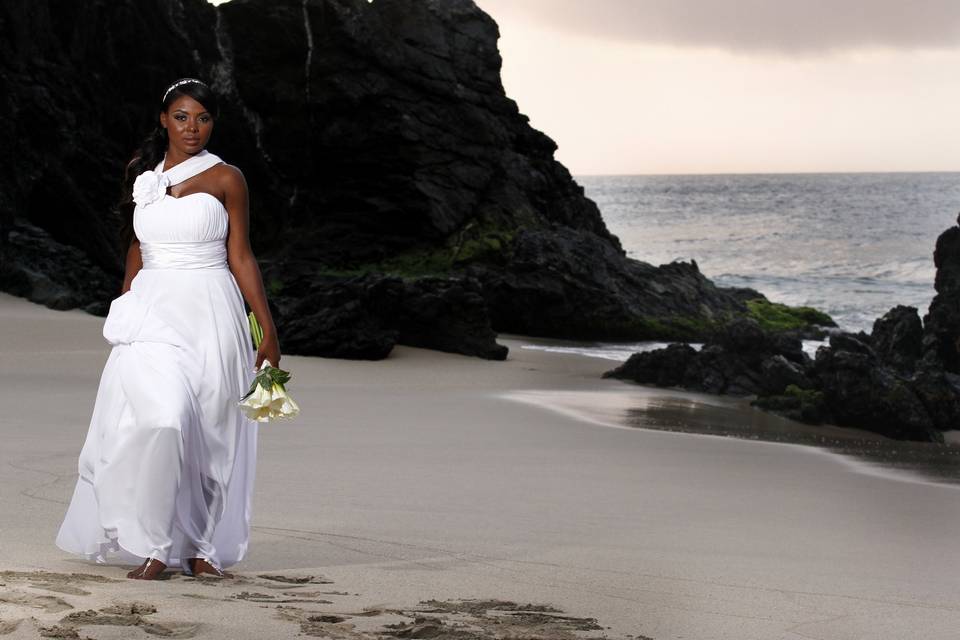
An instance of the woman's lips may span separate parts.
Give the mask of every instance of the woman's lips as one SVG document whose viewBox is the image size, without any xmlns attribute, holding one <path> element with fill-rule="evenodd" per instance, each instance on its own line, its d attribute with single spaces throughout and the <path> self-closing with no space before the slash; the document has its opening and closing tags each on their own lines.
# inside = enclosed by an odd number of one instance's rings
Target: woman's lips
<svg viewBox="0 0 960 640">
<path fill-rule="evenodd" d="M 186 143 L 190 144 L 194 144 L 199 142 L 199 139 L 193 138 L 185 138 L 183 139 Z"/>
</svg>

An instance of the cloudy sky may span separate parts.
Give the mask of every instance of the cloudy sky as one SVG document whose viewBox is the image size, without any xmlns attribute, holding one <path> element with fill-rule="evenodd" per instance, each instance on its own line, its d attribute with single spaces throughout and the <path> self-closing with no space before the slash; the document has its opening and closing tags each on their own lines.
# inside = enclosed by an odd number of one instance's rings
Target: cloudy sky
<svg viewBox="0 0 960 640">
<path fill-rule="evenodd" d="M 559 145 L 557 156 L 575 174 L 960 170 L 960 0 L 475 0 L 500 24 L 504 85 L 534 126 L 548 133 Z"/>
</svg>

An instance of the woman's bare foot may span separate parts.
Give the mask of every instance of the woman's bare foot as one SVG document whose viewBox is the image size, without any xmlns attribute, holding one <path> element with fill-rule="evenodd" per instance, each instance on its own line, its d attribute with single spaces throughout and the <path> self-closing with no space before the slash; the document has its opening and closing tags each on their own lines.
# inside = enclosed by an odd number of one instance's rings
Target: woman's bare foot
<svg viewBox="0 0 960 640">
<path fill-rule="evenodd" d="M 218 569 L 211 564 L 204 558 L 187 558 L 187 563 L 190 573 L 195 576 L 206 573 L 219 577 L 232 577 L 231 575 Z"/>
<path fill-rule="evenodd" d="M 148 558 L 137 568 L 127 573 L 127 577 L 133 579 L 140 579 L 151 580 L 155 579 L 167 568 L 166 564 L 156 559 Z"/>
</svg>

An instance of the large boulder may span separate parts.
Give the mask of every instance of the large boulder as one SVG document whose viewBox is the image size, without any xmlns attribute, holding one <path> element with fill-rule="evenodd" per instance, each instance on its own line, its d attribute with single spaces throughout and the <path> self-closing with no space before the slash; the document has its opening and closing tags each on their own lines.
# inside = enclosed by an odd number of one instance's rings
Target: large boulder
<svg viewBox="0 0 960 640">
<path fill-rule="evenodd" d="M 812 369 L 833 423 L 842 426 L 854 426 L 901 440 L 944 441 L 924 404 L 915 392 L 911 380 L 890 367 L 884 366 L 872 347 L 852 334 L 831 335 L 829 348 L 819 348 Z"/>
<path fill-rule="evenodd" d="M 902 371 L 912 371 L 921 355 L 922 350 L 923 328 L 917 309 L 909 306 L 897 305 L 881 317 L 874 321 L 871 336 L 874 351 L 882 361 Z"/>
<path fill-rule="evenodd" d="M 700 384 L 699 357 L 696 349 L 685 343 L 673 343 L 664 348 L 650 351 L 633 353 L 625 362 L 614 369 L 604 372 L 601 377 L 626 379 L 641 383 L 665 387 L 674 387 L 695 388 Z"/>
<path fill-rule="evenodd" d="M 118 295 L 121 283 L 97 265 L 79 248 L 57 241 L 47 231 L 20 219 L 12 221 L 5 235 L 0 235 L 0 290 L 33 300 L 53 309 L 63 310 L 80 307 L 93 314 L 106 315 L 111 297 Z"/>
<path fill-rule="evenodd" d="M 279 296 L 274 315 L 284 328 L 284 346 L 289 352 L 307 355 L 356 359 L 378 359 L 386 357 L 396 343 L 501 360 L 506 358 L 508 348 L 495 342 L 496 334 L 491 330 L 487 310 L 476 281 L 458 278 L 405 280 L 376 274 L 365 274 L 346 278 L 322 277 L 299 281 L 295 286 L 303 293 L 295 298 Z"/>
<path fill-rule="evenodd" d="M 934 262 L 937 269 L 934 285 L 936 293 L 923 320 L 924 324 L 923 349 L 925 358 L 928 362 L 942 366 L 945 370 L 955 374 L 960 374 L 960 226 L 953 226 L 942 233 L 937 240 L 934 255 Z"/>
<path fill-rule="evenodd" d="M 758 322 L 751 318 L 738 318 L 712 330 L 710 339 L 699 352 L 685 344 L 671 344 L 667 348 L 633 354 L 625 363 L 604 373 L 603 377 L 626 379 L 641 383 L 662 386 L 677 386 L 693 390 L 719 394 L 750 395 L 766 392 L 780 393 L 790 384 L 810 385 L 803 368 L 811 359 L 803 352 L 800 338 L 787 334 L 773 334 L 762 329 Z"/>
<path fill-rule="evenodd" d="M 513 241 L 498 258 L 472 262 L 465 271 L 483 282 L 484 294 L 490 305 L 494 326 L 503 331 L 530 335 L 589 340 L 634 340 L 651 339 L 696 340 L 706 338 L 721 321 L 742 311 L 743 305 L 701 274 L 695 262 L 674 262 L 656 267 L 643 262 L 624 258 L 622 251 L 599 236 L 554 224 L 547 228 L 523 229 L 516 234 Z"/>
</svg>

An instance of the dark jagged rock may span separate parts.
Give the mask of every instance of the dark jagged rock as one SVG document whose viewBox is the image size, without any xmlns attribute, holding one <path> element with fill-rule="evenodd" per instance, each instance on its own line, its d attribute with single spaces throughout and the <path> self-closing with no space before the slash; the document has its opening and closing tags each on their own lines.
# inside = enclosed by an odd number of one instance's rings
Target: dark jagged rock
<svg viewBox="0 0 960 640">
<path fill-rule="evenodd" d="M 801 364 L 807 364 L 811 358 L 803 351 L 802 340 L 794 333 L 773 333 L 763 330 L 758 322 L 750 318 L 734 320 L 713 333 L 710 343 L 717 345 L 727 352 L 736 354 L 748 367 L 754 367 L 773 355 L 780 355 L 788 360 Z"/>
<path fill-rule="evenodd" d="M 911 387 L 924 406 L 934 427 L 940 431 L 956 430 L 960 425 L 960 375 L 947 372 L 941 368 L 926 362 L 921 361 L 915 374 L 911 379 Z"/>
<path fill-rule="evenodd" d="M 912 371 L 921 355 L 922 348 L 923 328 L 917 309 L 909 306 L 898 305 L 890 310 L 883 316 L 874 321 L 871 336 L 875 352 L 882 361 L 903 371 Z"/>
<path fill-rule="evenodd" d="M 621 365 L 612 370 L 603 373 L 603 378 L 614 378 L 627 379 L 643 383 L 666 387 L 675 387 L 695 388 L 700 382 L 696 374 L 698 363 L 698 351 L 688 344 L 680 343 L 673 343 L 662 349 L 634 353 Z"/>
<path fill-rule="evenodd" d="M 277 306 L 280 313 L 273 313 L 277 324 L 283 327 L 283 345 L 287 352 L 305 355 L 357 359 L 381 359 L 388 355 L 397 341 L 399 330 L 385 325 L 376 305 L 379 290 L 391 285 L 388 280 L 376 277 L 362 276 L 350 279 L 319 278 L 290 305 L 285 297 Z"/>
<path fill-rule="evenodd" d="M 425 278 L 409 281 L 396 277 L 383 277 L 377 273 L 345 278 L 330 277 L 292 279 L 292 286 L 303 293 L 295 298 L 280 296 L 274 315 L 285 329 L 284 344 L 288 351 L 306 355 L 358 359 L 378 359 L 386 357 L 397 343 L 504 360 L 509 349 L 496 343 L 483 300 L 479 293 L 479 283 L 470 279 L 446 278 Z"/>
<path fill-rule="evenodd" d="M 754 406 L 784 416 L 797 421 L 813 424 L 820 424 L 827 421 L 827 411 L 824 401 L 822 392 L 807 388 L 802 388 L 793 384 L 788 384 L 782 393 L 771 395 L 760 396 L 750 403 Z"/>
<path fill-rule="evenodd" d="M 813 361 L 802 351 L 799 339 L 787 333 L 769 334 L 755 322 L 739 320 L 717 332 L 698 354 L 688 345 L 673 344 L 667 349 L 633 354 L 625 364 L 603 374 L 644 383 L 717 393 L 758 395 L 751 404 L 801 421 L 857 427 L 896 439 L 943 442 L 943 431 L 960 428 L 960 377 L 955 370 L 960 334 L 960 227 L 951 227 L 937 239 L 935 255 L 937 293 L 922 324 L 916 308 L 898 305 L 874 321 L 871 333 L 833 332 L 828 345 L 819 348 Z"/>
<path fill-rule="evenodd" d="M 728 318 L 748 313 L 747 300 L 764 299 L 756 290 L 716 288 L 692 262 L 655 266 L 627 258 L 619 240 L 607 229 L 596 206 L 553 155 L 557 144 L 533 127 L 502 88 L 497 24 L 470 0 L 235 0 L 215 7 L 202 0 L 79 0 L 67 3 L 13 0 L 0 4 L 0 103 L 11 125 L 0 129 L 0 161 L 17 169 L 0 175 L 0 238 L 10 233 L 16 219 L 36 226 L 49 236 L 48 263 L 32 263 L 24 252 L 9 252 L 4 288 L 39 301 L 81 305 L 101 313 L 122 282 L 124 250 L 116 245 L 117 221 L 108 213 L 117 196 L 123 167 L 142 136 L 154 125 L 162 88 L 179 76 L 205 77 L 224 99 L 209 149 L 243 170 L 250 188 L 253 248 L 277 285 L 268 287 L 276 307 L 288 310 L 277 322 L 285 353 L 342 353 L 346 357 L 379 357 L 396 341 L 494 358 L 503 356 L 494 330 L 559 337 L 699 339 Z M 67 270 L 90 287 L 52 296 L 35 284 L 48 280 L 72 287 Z M 374 309 L 377 294 L 394 296 L 405 305 L 388 318 Z M 481 326 L 478 299 L 487 307 L 488 325 Z M 77 248 L 82 255 L 64 255 L 60 246 Z M 32 272 L 32 286 L 23 285 L 23 274 Z M 351 278 L 366 274 L 362 287 Z"/>
<path fill-rule="evenodd" d="M 42 229 L 23 221 L 15 220 L 0 245 L 0 290 L 33 300 L 54 309 L 63 310 L 80 307 L 89 312 L 99 315 L 106 315 L 111 297 L 118 295 L 120 286 L 107 273 L 91 262 L 80 249 L 60 243 L 52 238 Z"/>
<path fill-rule="evenodd" d="M 783 393 L 791 385 L 801 389 L 811 389 L 813 385 L 806 372 L 805 366 L 778 353 L 765 359 L 760 363 L 761 377 L 760 392 L 767 395 Z"/>
<path fill-rule="evenodd" d="M 818 349 L 812 370 L 818 382 L 817 388 L 822 391 L 832 422 L 840 426 L 856 426 L 896 439 L 932 441 L 943 441 L 923 403 L 912 388 L 910 379 L 901 375 L 891 367 L 884 366 L 872 347 L 851 334 L 837 336 L 831 336 L 830 347 Z"/>
<path fill-rule="evenodd" d="M 389 310 L 389 316 L 399 331 L 399 342 L 408 345 L 479 356 L 486 359 L 505 360 L 509 349 L 495 342 L 496 335 L 491 328 L 486 305 L 479 282 L 471 278 L 451 278 L 422 278 L 405 282 L 402 291 L 402 297 L 396 300 L 393 309 Z"/>
<path fill-rule="evenodd" d="M 936 293 L 923 320 L 924 324 L 923 351 L 925 359 L 933 363 L 940 363 L 945 370 L 955 374 L 960 374 L 960 226 L 953 226 L 940 235 L 936 243 L 934 254 L 934 261 L 937 271 L 934 285 Z"/>
<path fill-rule="evenodd" d="M 671 344 L 667 348 L 633 354 L 623 365 L 604 373 L 603 377 L 612 377 L 665 386 L 678 386 L 703 392 L 742 395 L 756 394 L 771 388 L 771 383 L 778 385 L 771 391 L 780 392 L 789 384 L 810 384 L 801 368 L 811 360 L 803 351 L 800 339 L 792 336 L 766 333 L 755 319 L 739 318 L 714 331 L 713 335 L 699 352 L 684 344 Z"/>
<path fill-rule="evenodd" d="M 533 335 L 585 339 L 699 339 L 713 329 L 716 323 L 741 310 L 739 303 L 704 277 L 693 263 L 676 262 L 656 267 L 640 261 L 625 259 L 619 249 L 598 235 L 558 226 L 546 229 L 521 230 L 500 265 L 475 263 L 466 270 L 484 283 L 485 296 L 490 303 L 494 326 L 503 331 Z"/>
</svg>

